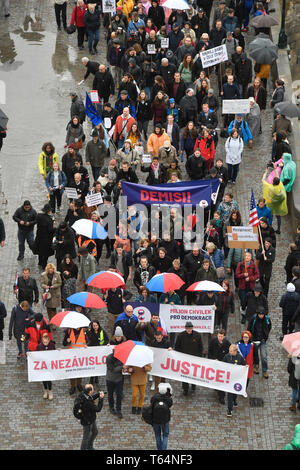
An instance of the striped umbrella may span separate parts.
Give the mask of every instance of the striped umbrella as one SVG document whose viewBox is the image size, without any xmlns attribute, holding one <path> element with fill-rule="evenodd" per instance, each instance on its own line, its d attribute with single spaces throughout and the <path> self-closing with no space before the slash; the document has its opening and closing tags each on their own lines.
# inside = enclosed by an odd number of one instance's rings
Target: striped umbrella
<svg viewBox="0 0 300 470">
<path fill-rule="evenodd" d="M 142 367 L 153 362 L 153 351 L 149 347 L 144 345 L 144 343 L 136 341 L 129 340 L 114 347 L 114 356 L 118 359 L 124 364 L 129 366 L 133 366 Z"/>
<path fill-rule="evenodd" d="M 67 299 L 71 304 L 78 305 L 82 306 L 82 307 L 99 309 L 106 308 L 106 304 L 97 294 L 86 292 L 78 292 L 68 297 Z"/>
<path fill-rule="evenodd" d="M 146 283 L 146 287 L 152 292 L 163 292 L 163 293 L 172 291 L 180 289 L 185 283 L 179 276 L 173 273 L 161 273 L 154 276 Z"/>
<path fill-rule="evenodd" d="M 89 286 L 96 287 L 100 289 L 104 289 L 115 288 L 120 287 L 125 288 L 125 281 L 121 274 L 110 271 L 101 271 L 99 272 L 94 274 L 87 279 L 87 283 Z"/>
<path fill-rule="evenodd" d="M 84 315 L 78 312 L 74 311 L 63 311 L 58 313 L 51 319 L 50 324 L 56 325 L 57 327 L 64 328 L 73 328 L 88 327 L 90 323 L 90 320 Z"/>
</svg>

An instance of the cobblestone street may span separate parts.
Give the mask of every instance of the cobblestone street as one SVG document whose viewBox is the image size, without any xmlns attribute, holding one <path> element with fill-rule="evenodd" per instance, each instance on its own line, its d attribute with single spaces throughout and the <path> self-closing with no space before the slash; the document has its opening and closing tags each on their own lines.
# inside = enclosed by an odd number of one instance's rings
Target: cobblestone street
<svg viewBox="0 0 300 470">
<path fill-rule="evenodd" d="M 7 102 L 3 109 L 10 119 L 8 135 L 1 152 L 1 174 L 3 195 L 0 201 L 0 210 L 6 227 L 6 245 L 0 249 L 1 268 L 0 277 L 0 298 L 7 308 L 8 316 L 5 321 L 4 342 L 0 346 L 0 378 L 2 398 L 0 402 L 1 450 L 71 450 L 80 448 L 82 427 L 72 414 L 73 402 L 69 395 L 69 381 L 53 382 L 53 402 L 44 400 L 41 383 L 28 383 L 26 360 L 17 361 L 17 347 L 14 339 L 8 341 L 8 327 L 11 310 L 16 303 L 13 287 L 16 271 L 20 274 L 23 267 L 30 267 L 32 276 L 39 282 L 41 272 L 34 257 L 27 246 L 24 261 L 18 262 L 17 224 L 12 220 L 12 214 L 27 198 L 38 212 L 47 201 L 45 184 L 38 170 L 38 156 L 45 141 L 52 141 L 60 158 L 64 154 L 65 130 L 69 117 L 70 100 L 68 93 L 74 90 L 83 98 L 92 85 L 91 77 L 80 87 L 76 86 L 85 73 L 80 59 L 87 54 L 87 50 L 78 52 L 75 37 L 57 32 L 52 4 L 45 0 L 11 0 L 11 15 L 8 22 L 0 18 L 0 61 L 0 78 L 6 82 Z M 218 404 L 216 391 L 197 386 L 196 393 L 182 396 L 181 382 L 172 382 L 174 393 L 168 450 L 280 450 L 292 438 L 295 426 L 299 421 L 299 409 L 295 415 L 289 411 L 291 390 L 288 386 L 287 354 L 281 346 L 281 310 L 278 303 L 285 288 L 285 272 L 283 268 L 288 251 L 288 244 L 294 240 L 289 215 L 282 219 L 281 235 L 277 235 L 276 258 L 270 285 L 269 300 L 269 314 L 272 321 L 272 328 L 268 345 L 269 379 L 265 379 L 261 372 L 250 380 L 247 399 L 240 396 L 231 421 L 226 417 L 226 406 Z M 152 428 L 143 422 L 139 416 L 131 415 L 131 392 L 129 380 L 126 376 L 122 409 L 124 419 L 120 421 L 110 414 L 106 401 L 97 419 L 99 433 L 94 445 L 98 449 L 155 450 L 155 440 Z M 251 150 L 245 149 L 236 186 L 229 186 L 240 206 L 243 224 L 248 225 L 251 186 L 253 187 L 256 201 L 262 194 L 262 176 L 271 155 L 271 126 L 274 112 L 268 107 L 262 118 L 262 132 Z M 235 313 L 230 318 L 227 337 L 234 343 L 239 339 L 241 331 L 239 304 L 237 299 Z M 27 17 L 41 18 L 41 26 L 38 30 L 24 26 Z M 250 397 L 263 398 L 264 407 L 250 407 Z M 225 159 L 224 140 L 220 137 L 216 155 Z M 97 316 L 103 326 L 108 332 L 108 323 L 104 310 Z M 56 332 L 54 338 L 58 349 L 62 344 L 62 332 Z M 95 59 L 105 61 L 106 44 Z M 108 268 L 107 260 L 101 257 L 99 270 Z M 67 202 L 64 198 L 64 209 L 56 224 L 65 216 Z M 150 387 L 148 383 L 146 401 L 151 397 Z M 140 183 L 145 181 L 145 176 L 139 170 Z M 131 282 L 129 288 L 136 296 L 136 289 Z M 99 384 L 100 390 L 104 388 L 104 377 Z M 71 13 L 71 3 L 68 9 L 68 19 Z M 211 81 L 216 86 L 214 74 Z M 185 174 L 184 163 L 180 167 Z M 270 82 L 268 92 L 272 91 Z"/>
</svg>

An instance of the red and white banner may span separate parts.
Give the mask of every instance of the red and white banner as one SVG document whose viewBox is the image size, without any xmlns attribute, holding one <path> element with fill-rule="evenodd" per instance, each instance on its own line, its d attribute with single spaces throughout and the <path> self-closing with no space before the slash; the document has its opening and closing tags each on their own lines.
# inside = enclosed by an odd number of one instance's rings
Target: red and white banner
<svg viewBox="0 0 300 470">
<path fill-rule="evenodd" d="M 174 333 L 184 331 L 186 322 L 188 321 L 192 322 L 195 330 L 201 333 L 213 333 L 214 329 L 214 310 L 212 306 L 182 305 L 160 304 L 159 307 L 159 315 L 163 320 L 168 333 Z"/>
<path fill-rule="evenodd" d="M 152 375 L 214 389 L 246 396 L 246 386 L 249 367 L 229 364 L 222 362 L 198 357 L 158 348 L 152 348 L 154 355 L 151 373 Z M 106 376 L 106 358 L 113 350 L 114 346 L 99 346 L 86 348 L 28 352 L 28 382 L 35 382 L 63 380 L 80 377 Z"/>
<path fill-rule="evenodd" d="M 169 379 L 193 384 L 240 395 L 247 396 L 246 387 L 248 372 L 248 366 L 243 366 L 230 364 L 220 361 L 213 360 L 185 354 L 174 351 L 169 351 L 164 349 L 152 348 L 154 355 L 154 360 L 152 366 L 151 374 Z"/>
<path fill-rule="evenodd" d="M 28 352 L 27 358 L 28 368 L 28 382 L 45 381 L 51 381 L 68 379 L 80 377 L 86 377 L 106 375 L 106 358 L 113 350 L 113 346 L 101 346 L 97 347 L 92 347 L 72 349 L 66 349 L 50 351 L 38 351 Z"/>
</svg>

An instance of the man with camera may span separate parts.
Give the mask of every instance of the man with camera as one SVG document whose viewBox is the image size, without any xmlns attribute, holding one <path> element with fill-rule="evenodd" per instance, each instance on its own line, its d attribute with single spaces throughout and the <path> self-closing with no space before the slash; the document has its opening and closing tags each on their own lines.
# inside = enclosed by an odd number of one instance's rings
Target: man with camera
<svg viewBox="0 0 300 470">
<path fill-rule="evenodd" d="M 73 412 L 75 417 L 80 420 L 81 424 L 83 427 L 83 437 L 81 445 L 81 450 L 94 450 L 93 445 L 95 439 L 98 433 L 96 422 L 96 413 L 101 411 L 103 404 L 104 392 L 101 392 L 94 394 L 94 387 L 90 384 L 86 384 L 83 391 L 76 399 L 74 404 L 74 408 Z M 97 405 L 93 402 L 99 398 Z"/>
</svg>

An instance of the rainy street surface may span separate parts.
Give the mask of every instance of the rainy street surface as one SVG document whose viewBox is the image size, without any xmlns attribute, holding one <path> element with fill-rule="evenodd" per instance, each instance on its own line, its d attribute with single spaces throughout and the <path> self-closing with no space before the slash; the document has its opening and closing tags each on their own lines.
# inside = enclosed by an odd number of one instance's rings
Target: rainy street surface
<svg viewBox="0 0 300 470">
<path fill-rule="evenodd" d="M 38 212 L 47 201 L 44 182 L 38 171 L 38 157 L 44 142 L 52 141 L 61 159 L 64 152 L 65 131 L 69 118 L 70 101 L 69 92 L 75 90 L 83 98 L 92 85 L 92 77 L 83 86 L 77 87 L 85 72 L 80 59 L 87 54 L 89 50 L 77 51 L 76 35 L 69 36 L 64 32 L 57 32 L 52 1 L 46 0 L 11 0 L 11 17 L 0 16 L 0 79 L 6 88 L 6 104 L 0 106 L 9 117 L 8 132 L 0 157 L 1 172 L 0 209 L 6 228 L 6 245 L 1 249 L 0 298 L 5 304 L 8 314 L 5 325 L 4 341 L 0 346 L 0 381 L 1 385 L 0 416 L 1 435 L 0 449 L 20 450 L 25 449 L 68 450 L 79 449 L 83 429 L 72 413 L 73 401 L 69 395 L 69 381 L 53 382 L 53 402 L 43 400 L 42 383 L 28 383 L 26 361 L 17 362 L 17 347 L 14 339 L 8 341 L 8 329 L 10 313 L 16 302 L 13 287 L 16 271 L 20 274 L 23 267 L 28 266 L 39 283 L 40 273 L 36 259 L 27 248 L 23 262 L 17 262 L 17 225 L 12 219 L 12 214 L 28 198 Z M 226 417 L 226 406 L 218 404 L 215 390 L 197 387 L 196 393 L 183 397 L 180 382 L 174 382 L 174 403 L 170 425 L 169 450 L 210 449 L 251 450 L 258 449 L 279 450 L 292 438 L 294 427 L 298 422 L 299 409 L 295 415 L 289 411 L 291 390 L 288 386 L 287 356 L 278 339 L 281 333 L 281 310 L 278 305 L 285 286 L 285 273 L 283 268 L 289 244 L 293 239 L 289 217 L 284 217 L 282 224 L 282 234 L 276 237 L 278 241 L 269 297 L 269 311 L 273 326 L 269 341 L 269 380 L 264 379 L 261 372 L 250 380 L 247 398 L 238 397 L 238 408 L 234 408 L 232 421 Z M 126 377 L 122 410 L 124 417 L 121 421 L 110 414 L 106 402 L 97 419 L 99 433 L 94 445 L 98 449 L 154 450 L 156 448 L 153 430 L 137 416 L 131 415 L 131 392 L 128 378 Z M 245 150 L 237 182 L 233 192 L 240 205 L 244 225 L 248 224 L 250 187 L 253 186 L 256 199 L 261 196 L 261 178 L 271 154 L 271 138 L 272 110 L 268 109 L 262 118 L 263 132 L 254 144 L 254 150 Z M 240 338 L 241 328 L 238 300 L 235 312 L 230 317 L 228 337 L 233 343 Z M 100 52 L 94 59 L 105 63 L 106 50 L 102 25 Z M 250 397 L 263 398 L 264 407 L 250 407 Z M 94 315 L 108 331 L 108 326 L 105 311 Z M 224 139 L 220 138 L 216 155 L 224 157 Z M 56 348 L 61 347 L 62 337 L 60 332 L 55 334 Z M 104 269 L 108 267 L 107 261 L 101 259 L 99 268 Z M 152 395 L 147 385 L 146 403 Z M 69 21 L 73 1 L 67 8 Z M 129 283 L 129 289 L 136 295 L 136 288 Z M 105 388 L 103 376 L 100 380 L 100 389 Z M 138 172 L 141 182 L 146 178 Z M 67 208 L 64 200 L 63 217 Z"/>
</svg>

